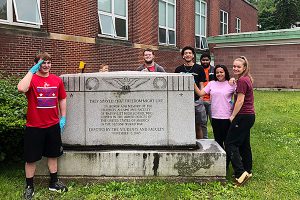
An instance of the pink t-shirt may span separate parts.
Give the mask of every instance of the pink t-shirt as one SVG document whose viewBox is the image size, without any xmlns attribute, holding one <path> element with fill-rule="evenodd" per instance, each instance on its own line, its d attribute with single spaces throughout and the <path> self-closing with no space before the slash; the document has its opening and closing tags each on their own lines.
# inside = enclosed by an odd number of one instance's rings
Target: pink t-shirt
<svg viewBox="0 0 300 200">
<path fill-rule="evenodd" d="M 233 107 L 231 103 L 232 97 L 235 90 L 235 85 L 231 86 L 232 85 L 229 85 L 228 81 L 221 82 L 217 81 L 210 81 L 204 89 L 204 91 L 208 94 L 210 94 L 211 106 L 211 112 L 212 118 L 219 119 L 229 119 L 231 115 Z"/>
</svg>

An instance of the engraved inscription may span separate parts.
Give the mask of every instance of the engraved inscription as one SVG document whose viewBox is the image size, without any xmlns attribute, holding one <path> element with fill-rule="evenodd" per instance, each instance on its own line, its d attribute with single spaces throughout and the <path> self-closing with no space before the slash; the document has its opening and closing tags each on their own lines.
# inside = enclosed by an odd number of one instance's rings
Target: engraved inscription
<svg viewBox="0 0 300 200">
<path fill-rule="evenodd" d="M 113 134 L 122 135 L 137 135 L 145 133 L 158 133 L 166 131 L 166 127 L 163 125 L 158 125 L 157 120 L 163 120 L 156 116 L 156 118 L 152 117 L 155 115 L 154 109 L 162 107 L 165 103 L 166 105 L 165 99 L 156 98 L 147 98 L 143 99 L 89 99 L 88 102 L 91 106 L 95 108 L 99 108 L 97 111 L 97 122 L 93 123 L 94 127 L 88 127 L 88 132 L 94 133 L 99 132 L 103 133 L 108 132 Z"/>
</svg>

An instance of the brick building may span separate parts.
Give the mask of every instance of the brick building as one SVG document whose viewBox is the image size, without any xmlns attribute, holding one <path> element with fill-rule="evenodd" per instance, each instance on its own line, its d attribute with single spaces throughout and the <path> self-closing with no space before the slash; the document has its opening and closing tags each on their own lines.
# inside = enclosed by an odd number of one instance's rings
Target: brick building
<svg viewBox="0 0 300 200">
<path fill-rule="evenodd" d="M 9 0 L 0 1 L 0 72 L 19 73 L 25 73 L 32 64 L 34 55 L 41 51 L 47 51 L 52 55 L 53 59 L 52 71 L 58 74 L 79 72 L 78 65 L 80 60 L 87 63 L 86 72 L 96 72 L 102 62 L 109 65 L 111 70 L 135 70 L 139 64 L 143 62 L 142 53 L 144 48 L 151 48 L 156 50 L 156 62 L 165 67 L 166 71 L 172 72 L 182 61 L 180 54 L 180 49 L 187 45 L 196 47 L 198 54 L 209 49 L 206 40 L 208 36 L 238 32 L 257 31 L 257 10 L 245 0 L 163 0 L 81 0 L 68 1 L 64 0 L 32 0 L 29 5 L 25 1 Z"/>
<path fill-rule="evenodd" d="M 254 79 L 254 86 L 258 88 L 277 88 L 300 89 L 300 67 L 299 63 L 300 59 L 300 28 L 293 28 L 295 29 L 290 29 L 267 31 L 252 32 L 236 34 L 230 34 L 222 36 L 216 36 L 208 38 L 209 43 L 213 44 L 214 48 L 211 49 L 215 57 L 215 63 L 220 64 L 225 64 L 232 72 L 231 68 L 234 59 L 240 56 L 246 56 L 249 62 L 251 73 Z"/>
</svg>

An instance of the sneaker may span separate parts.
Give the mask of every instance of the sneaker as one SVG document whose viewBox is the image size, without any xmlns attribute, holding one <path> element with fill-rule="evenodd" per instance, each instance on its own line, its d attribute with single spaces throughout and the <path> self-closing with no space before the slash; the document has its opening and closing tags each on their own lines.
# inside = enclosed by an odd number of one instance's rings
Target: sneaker
<svg viewBox="0 0 300 200">
<path fill-rule="evenodd" d="M 69 191 L 68 190 L 68 188 L 63 183 L 58 180 L 57 182 L 51 184 L 50 182 L 49 189 L 50 191 L 65 192 Z"/>
<path fill-rule="evenodd" d="M 248 174 L 249 178 L 252 178 L 253 174 L 251 172 L 249 173 L 248 171 L 249 176 Z"/>
<path fill-rule="evenodd" d="M 237 186 L 241 186 L 245 184 L 249 179 L 250 178 L 251 178 L 248 172 L 245 171 L 239 178 L 236 178 L 236 184 Z"/>
<path fill-rule="evenodd" d="M 26 187 L 23 195 L 25 200 L 31 200 L 34 195 L 34 188 L 29 186 L 27 187 Z"/>
</svg>

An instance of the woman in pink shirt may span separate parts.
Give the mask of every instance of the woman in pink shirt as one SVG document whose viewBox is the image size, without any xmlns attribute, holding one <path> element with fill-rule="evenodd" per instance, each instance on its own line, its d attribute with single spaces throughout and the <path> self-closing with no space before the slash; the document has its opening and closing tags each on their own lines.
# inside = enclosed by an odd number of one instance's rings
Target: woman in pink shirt
<svg viewBox="0 0 300 200">
<path fill-rule="evenodd" d="M 235 85 L 230 85 L 229 82 L 230 76 L 227 68 L 223 65 L 216 65 L 214 71 L 214 80 L 216 81 L 211 81 L 207 84 L 205 88 L 200 91 L 197 87 L 196 92 L 200 97 L 206 94 L 210 94 L 211 102 L 211 108 L 212 122 L 211 120 L 215 141 L 225 150 L 225 140 L 227 136 L 227 133 L 231 123 L 229 119 L 231 115 L 232 111 L 232 104 L 231 102 L 233 94 L 235 90 Z"/>
</svg>

